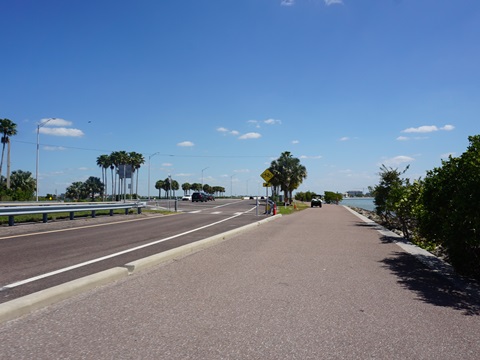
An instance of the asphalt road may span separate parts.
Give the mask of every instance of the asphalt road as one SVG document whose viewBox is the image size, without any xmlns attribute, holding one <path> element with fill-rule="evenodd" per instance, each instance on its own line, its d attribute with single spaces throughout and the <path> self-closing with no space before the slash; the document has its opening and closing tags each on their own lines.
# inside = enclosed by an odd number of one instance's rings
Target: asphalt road
<svg viewBox="0 0 480 360">
<path fill-rule="evenodd" d="M 0 237 L 0 303 L 91 274 L 95 273 L 180 246 L 257 221 L 255 200 L 218 200 L 214 202 L 202 203 L 180 202 L 178 208 L 183 212 L 177 215 L 167 216 L 139 216 L 103 217 L 99 222 L 94 219 L 63 221 L 55 224 L 19 225 L 12 228 L 3 228 Z M 157 204 L 173 210 L 174 202 L 162 201 Z"/>
<path fill-rule="evenodd" d="M 205 250 L 134 275 L 12 321 L 0 325 L 0 354 L 3 359 L 282 359 L 476 359 L 480 353 L 480 303 L 445 278 L 441 273 L 426 266 L 378 231 L 374 225 L 365 223 L 342 206 L 326 205 L 321 209 L 313 208 L 264 224 Z"/>
</svg>

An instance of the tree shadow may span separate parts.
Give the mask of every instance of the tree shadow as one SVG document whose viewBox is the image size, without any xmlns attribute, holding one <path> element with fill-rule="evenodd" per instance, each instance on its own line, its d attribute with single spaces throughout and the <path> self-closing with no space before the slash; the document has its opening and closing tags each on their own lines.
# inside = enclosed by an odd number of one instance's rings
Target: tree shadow
<svg viewBox="0 0 480 360">
<path fill-rule="evenodd" d="M 388 269 L 398 277 L 398 283 L 403 287 L 415 293 L 421 301 L 437 306 L 448 307 L 458 310 L 463 311 L 464 315 L 471 316 L 480 316 L 480 299 L 476 290 L 468 286 L 456 276 L 441 268 L 441 261 L 437 259 L 438 263 L 432 264 L 432 268 L 426 265 L 430 262 L 436 262 L 434 258 L 428 257 L 424 255 L 413 255 L 399 251 L 392 254 L 393 256 L 382 261 L 384 268 Z"/>
</svg>

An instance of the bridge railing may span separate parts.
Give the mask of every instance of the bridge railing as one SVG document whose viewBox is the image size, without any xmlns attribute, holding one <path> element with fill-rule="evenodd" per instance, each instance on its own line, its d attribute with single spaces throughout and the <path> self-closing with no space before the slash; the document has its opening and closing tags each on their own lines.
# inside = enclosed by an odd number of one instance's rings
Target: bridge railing
<svg viewBox="0 0 480 360">
<path fill-rule="evenodd" d="M 124 209 L 126 215 L 128 214 L 130 209 L 136 209 L 138 214 L 140 214 L 142 207 L 145 207 L 145 203 L 139 202 L 133 202 L 131 203 L 120 203 L 84 204 L 45 205 L 31 206 L 8 206 L 0 207 L 0 216 L 8 216 L 8 222 L 9 226 L 13 226 L 15 224 L 14 220 L 14 216 L 34 214 L 42 214 L 44 223 L 48 222 L 48 214 L 57 213 L 69 213 L 70 220 L 74 220 L 74 216 L 75 212 L 91 212 L 91 217 L 95 217 L 98 210 L 110 210 L 110 216 L 113 216 L 115 210 Z"/>
</svg>

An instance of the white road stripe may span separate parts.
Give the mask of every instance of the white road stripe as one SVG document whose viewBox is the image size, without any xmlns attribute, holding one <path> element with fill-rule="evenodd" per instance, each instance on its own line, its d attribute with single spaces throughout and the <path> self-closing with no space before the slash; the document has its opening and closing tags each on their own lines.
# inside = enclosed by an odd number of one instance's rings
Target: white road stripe
<svg viewBox="0 0 480 360">
<path fill-rule="evenodd" d="M 210 227 L 235 218 L 239 216 L 244 213 L 239 213 L 235 215 L 213 223 L 202 226 L 198 228 L 194 229 L 175 235 L 146 244 L 142 245 L 136 247 L 102 257 L 74 265 L 61 269 L 50 272 L 3 286 L 0 291 L 17 287 L 31 282 L 49 277 L 55 275 L 78 268 L 98 262 L 118 256 L 138 250 L 161 243 L 170 240 Z M 250 212 L 251 210 L 245 211 Z"/>
</svg>

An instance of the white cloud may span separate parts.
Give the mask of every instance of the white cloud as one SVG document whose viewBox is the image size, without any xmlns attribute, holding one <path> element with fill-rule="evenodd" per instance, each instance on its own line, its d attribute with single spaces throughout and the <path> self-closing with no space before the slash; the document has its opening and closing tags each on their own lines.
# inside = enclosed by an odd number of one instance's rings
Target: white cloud
<svg viewBox="0 0 480 360">
<path fill-rule="evenodd" d="M 40 133 L 50 135 L 56 136 L 73 137 L 80 137 L 84 136 L 84 134 L 81 130 L 73 128 L 57 127 L 58 128 L 45 127 L 41 127 L 39 130 Z"/>
<path fill-rule="evenodd" d="M 407 133 L 426 133 L 438 131 L 438 127 L 433 125 L 429 126 L 422 126 L 415 128 L 411 127 L 404 130 L 402 130 L 402 132 Z"/>
<path fill-rule="evenodd" d="M 261 137 L 261 134 L 254 132 L 249 132 L 239 137 L 239 139 L 243 140 L 248 139 L 257 139 Z"/>
<path fill-rule="evenodd" d="M 411 127 L 404 130 L 402 130 L 402 132 L 407 133 L 426 133 L 435 132 L 440 130 L 447 131 L 452 131 L 455 127 L 452 125 L 446 125 L 440 128 L 434 125 L 431 125 L 427 126 L 422 126 L 415 128 Z"/>
<path fill-rule="evenodd" d="M 415 159 L 411 157 L 401 155 L 403 156 L 398 156 L 384 160 L 382 163 L 387 166 L 396 166 L 400 165 L 404 163 L 409 163 L 415 161 Z"/>
<path fill-rule="evenodd" d="M 298 158 L 303 159 L 320 159 L 323 157 L 320 155 L 314 156 L 302 155 Z"/>
<path fill-rule="evenodd" d="M 229 129 L 223 127 L 219 127 L 218 129 L 217 127 L 217 131 L 222 133 L 224 134 L 228 134 L 236 136 L 239 135 L 239 132 L 235 130 L 230 131 Z"/>
<path fill-rule="evenodd" d="M 233 173 L 250 173 L 250 170 L 248 169 L 238 169 L 233 171 L 235 172 Z"/>
<path fill-rule="evenodd" d="M 190 141 L 185 141 L 178 143 L 177 146 L 184 147 L 193 147 L 194 145 L 194 143 Z"/>
<path fill-rule="evenodd" d="M 295 0 L 281 0 L 281 5 L 284 6 L 293 6 L 295 4 Z"/>
<path fill-rule="evenodd" d="M 275 119 L 268 119 L 264 121 L 265 124 L 272 125 L 281 124 L 281 120 Z"/>
<path fill-rule="evenodd" d="M 332 5 L 339 4 L 343 4 L 343 0 L 324 0 L 325 5 L 329 6 Z"/>
<path fill-rule="evenodd" d="M 174 165 L 170 163 L 169 163 L 162 163 L 162 166 L 165 167 L 170 167 Z"/>
<path fill-rule="evenodd" d="M 57 136 L 72 137 L 81 137 L 85 134 L 81 130 L 73 128 L 69 128 L 67 127 L 72 126 L 73 122 L 58 118 L 45 118 L 40 120 L 38 131 L 42 134 Z"/>
<path fill-rule="evenodd" d="M 343 137 L 338 140 L 343 141 L 347 141 L 351 139 L 348 137 Z"/>
<path fill-rule="evenodd" d="M 47 126 L 52 126 L 65 127 L 72 126 L 72 122 L 59 118 L 45 118 L 40 120 L 40 125 Z"/>
<path fill-rule="evenodd" d="M 62 151 L 66 150 L 66 148 L 61 146 L 44 146 L 43 149 L 47 151 Z"/>
<path fill-rule="evenodd" d="M 403 136 L 402 136 L 398 136 L 396 140 L 401 141 L 407 141 L 411 138 Z"/>
<path fill-rule="evenodd" d="M 298 144 L 301 142 L 298 140 L 294 140 L 293 139 L 292 144 Z"/>
</svg>

